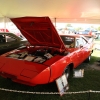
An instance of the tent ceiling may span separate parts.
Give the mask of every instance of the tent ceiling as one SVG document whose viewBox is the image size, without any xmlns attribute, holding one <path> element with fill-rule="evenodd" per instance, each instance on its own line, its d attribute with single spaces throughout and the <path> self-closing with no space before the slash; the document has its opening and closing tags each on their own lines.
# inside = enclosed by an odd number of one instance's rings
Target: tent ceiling
<svg viewBox="0 0 100 100">
<path fill-rule="evenodd" d="M 80 23 L 87 23 L 100 24 L 100 0 L 0 0 L 0 17 L 6 17 L 10 18 L 15 17 L 32 16 L 49 16 L 52 20 L 56 18 L 56 21 L 59 22 L 63 22 Z"/>
</svg>

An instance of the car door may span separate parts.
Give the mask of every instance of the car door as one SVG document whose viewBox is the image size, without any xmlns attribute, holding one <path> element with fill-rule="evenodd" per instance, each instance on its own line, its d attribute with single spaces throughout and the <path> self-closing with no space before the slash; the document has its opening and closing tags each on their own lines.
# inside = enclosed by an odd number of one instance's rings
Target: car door
<svg viewBox="0 0 100 100">
<path fill-rule="evenodd" d="M 81 40 L 80 38 L 76 38 L 75 45 L 75 50 L 76 48 L 75 52 L 77 55 L 78 65 L 82 63 L 84 58 L 83 59 L 84 54 L 83 51 L 83 47 L 80 45 L 82 45 Z"/>
<path fill-rule="evenodd" d="M 6 42 L 4 43 L 0 43 L 0 54 L 2 54 L 6 52 L 7 51 L 7 47 Z"/>
<path fill-rule="evenodd" d="M 89 57 L 91 53 L 91 49 L 89 48 L 91 48 L 91 44 L 87 43 L 89 42 L 87 41 L 82 37 L 81 39 L 82 43 L 82 49 L 84 57 L 83 55 L 83 61 L 87 59 Z"/>
<path fill-rule="evenodd" d="M 80 62 L 80 64 L 88 57 L 90 53 L 88 43 L 84 38 L 80 37 L 81 38 L 77 38 L 76 41 L 76 48 L 79 48 L 76 50 L 78 58 Z"/>
</svg>

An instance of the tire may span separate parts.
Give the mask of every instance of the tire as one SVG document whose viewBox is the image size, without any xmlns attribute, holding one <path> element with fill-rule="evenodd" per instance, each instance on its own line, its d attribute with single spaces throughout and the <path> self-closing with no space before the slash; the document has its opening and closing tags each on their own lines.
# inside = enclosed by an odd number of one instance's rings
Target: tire
<svg viewBox="0 0 100 100">
<path fill-rule="evenodd" d="M 65 73 L 67 78 L 69 78 L 70 74 L 70 69 L 71 68 L 67 67 L 64 72 Z"/>
<path fill-rule="evenodd" d="M 91 55 L 89 55 L 89 57 L 84 61 L 87 63 L 89 63 L 91 58 Z"/>
<path fill-rule="evenodd" d="M 70 66 L 67 66 L 65 70 L 64 69 L 64 74 L 65 74 L 67 79 L 69 79 L 72 75 Z"/>
</svg>

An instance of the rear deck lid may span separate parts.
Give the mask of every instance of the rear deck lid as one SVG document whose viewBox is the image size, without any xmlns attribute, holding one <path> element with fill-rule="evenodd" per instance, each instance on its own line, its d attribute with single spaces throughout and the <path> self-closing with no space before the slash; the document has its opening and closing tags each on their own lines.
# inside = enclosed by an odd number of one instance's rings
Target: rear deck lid
<svg viewBox="0 0 100 100">
<path fill-rule="evenodd" d="M 49 17 L 21 17 L 19 18 L 12 18 L 11 20 L 18 28 L 21 32 L 27 39 L 30 43 L 31 45 L 38 46 L 44 46 L 55 47 L 60 49 L 65 50 L 65 47 L 61 39 L 56 30 Z"/>
</svg>

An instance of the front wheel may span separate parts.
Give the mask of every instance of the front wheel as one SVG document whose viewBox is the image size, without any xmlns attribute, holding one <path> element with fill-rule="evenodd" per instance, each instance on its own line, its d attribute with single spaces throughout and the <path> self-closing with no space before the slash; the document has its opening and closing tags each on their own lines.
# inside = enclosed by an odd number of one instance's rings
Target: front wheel
<svg viewBox="0 0 100 100">
<path fill-rule="evenodd" d="M 70 73 L 70 69 L 71 68 L 67 67 L 64 72 L 65 73 L 67 78 L 69 78 Z"/>
<path fill-rule="evenodd" d="M 67 79 L 69 79 L 70 76 L 71 78 L 72 73 L 70 65 L 69 67 L 68 65 L 64 71 L 64 75 L 65 74 Z"/>
<path fill-rule="evenodd" d="M 89 56 L 85 61 L 86 63 L 90 62 L 91 56 L 90 54 Z"/>
</svg>

